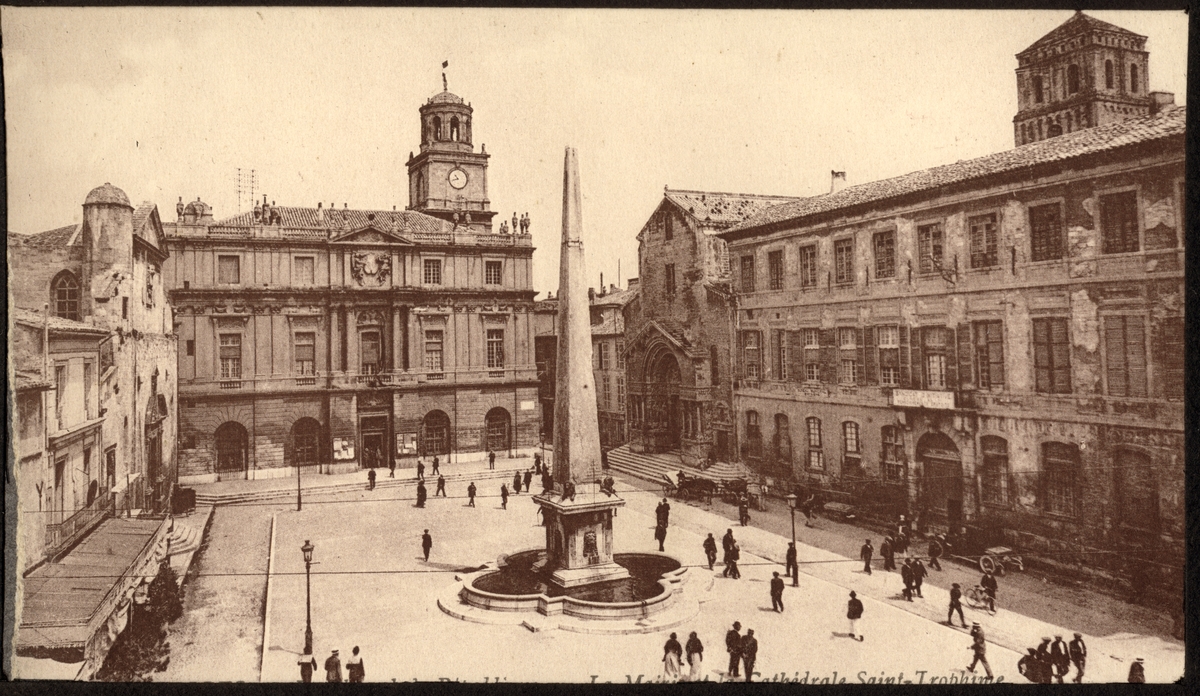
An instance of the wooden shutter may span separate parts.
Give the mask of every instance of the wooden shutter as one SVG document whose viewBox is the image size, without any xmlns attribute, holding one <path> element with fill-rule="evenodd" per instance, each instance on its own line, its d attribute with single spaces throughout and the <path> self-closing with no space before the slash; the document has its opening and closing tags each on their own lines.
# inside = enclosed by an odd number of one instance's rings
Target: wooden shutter
<svg viewBox="0 0 1200 696">
<path fill-rule="evenodd" d="M 1070 342 L 1066 317 L 1045 320 L 1049 325 L 1050 354 L 1052 369 L 1051 385 L 1053 393 L 1071 394 Z"/>
<path fill-rule="evenodd" d="M 1125 320 L 1125 348 L 1127 367 L 1127 374 L 1129 391 L 1128 396 L 1135 397 L 1147 397 L 1147 369 L 1145 349 L 1145 328 L 1144 317 L 1127 316 Z"/>
<path fill-rule="evenodd" d="M 790 342 L 788 356 L 788 373 L 789 381 L 803 382 L 805 378 L 804 375 L 804 361 L 803 330 L 799 331 L 791 331 L 787 333 L 788 338 Z"/>
<path fill-rule="evenodd" d="M 949 327 L 945 327 L 944 332 L 945 343 L 944 343 L 945 371 L 945 384 L 947 389 L 956 390 L 959 388 L 958 377 L 958 362 L 955 357 L 957 341 L 956 336 L 956 329 Z"/>
<path fill-rule="evenodd" d="M 745 375 L 744 363 L 745 349 L 745 339 L 746 331 L 738 332 L 737 341 L 737 354 L 735 359 L 731 361 L 735 379 L 743 379 Z"/>
<path fill-rule="evenodd" d="M 865 339 L 864 334 L 867 332 L 862 328 L 856 328 L 856 384 L 866 384 L 864 367 L 865 359 Z"/>
<path fill-rule="evenodd" d="M 908 326 L 902 324 L 898 326 L 899 340 L 899 386 L 907 388 L 912 386 L 912 380 L 910 368 L 910 332 Z"/>
<path fill-rule="evenodd" d="M 822 369 L 822 381 L 826 383 L 838 384 L 837 355 L 837 338 L 835 329 L 820 329 L 820 350 Z"/>
<path fill-rule="evenodd" d="M 958 325 L 957 340 L 957 355 L 959 388 L 963 390 L 971 390 L 976 388 L 972 366 L 972 355 L 971 324 L 963 322 Z"/>
<path fill-rule="evenodd" d="M 1155 351 L 1154 357 L 1159 383 L 1162 387 L 1159 391 L 1162 398 L 1179 401 L 1183 399 L 1185 389 L 1183 317 L 1164 317 L 1157 327 L 1158 337 L 1153 343 Z"/>
<path fill-rule="evenodd" d="M 925 373 L 923 343 L 925 327 L 913 327 L 910 335 L 911 372 L 910 383 L 912 389 L 923 389 L 925 384 Z"/>
<path fill-rule="evenodd" d="M 878 384 L 878 377 L 876 345 L 876 327 L 870 326 L 861 330 L 860 347 L 860 354 L 862 354 L 862 383 L 866 385 L 873 385 Z"/>
<path fill-rule="evenodd" d="M 1033 319 L 1033 338 L 1035 377 L 1035 390 L 1040 393 L 1053 393 L 1051 353 L 1052 349 L 1050 338 L 1050 319 Z"/>
<path fill-rule="evenodd" d="M 1105 349 L 1107 380 L 1107 394 L 1117 396 L 1128 396 L 1128 381 L 1124 350 L 1125 342 L 1124 317 L 1106 317 L 1104 321 L 1105 333 Z"/>
</svg>

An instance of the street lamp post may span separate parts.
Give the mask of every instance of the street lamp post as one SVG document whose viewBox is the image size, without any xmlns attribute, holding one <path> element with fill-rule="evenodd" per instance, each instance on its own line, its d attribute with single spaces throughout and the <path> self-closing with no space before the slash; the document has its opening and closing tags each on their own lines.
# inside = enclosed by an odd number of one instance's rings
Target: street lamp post
<svg viewBox="0 0 1200 696">
<path fill-rule="evenodd" d="M 791 493 L 786 496 L 788 502 L 791 519 L 791 532 L 792 542 L 795 543 L 796 539 L 795 514 L 796 510 L 797 496 L 795 493 Z"/>
<path fill-rule="evenodd" d="M 299 462 L 296 463 L 297 479 L 297 511 L 301 511 L 302 507 L 301 492 L 301 479 L 300 464 Z"/>
<path fill-rule="evenodd" d="M 311 590 L 310 573 L 312 558 L 312 554 L 315 548 L 308 539 L 301 548 L 305 564 L 306 572 L 306 622 L 304 652 L 308 655 L 312 654 L 313 637 L 311 623 Z"/>
</svg>

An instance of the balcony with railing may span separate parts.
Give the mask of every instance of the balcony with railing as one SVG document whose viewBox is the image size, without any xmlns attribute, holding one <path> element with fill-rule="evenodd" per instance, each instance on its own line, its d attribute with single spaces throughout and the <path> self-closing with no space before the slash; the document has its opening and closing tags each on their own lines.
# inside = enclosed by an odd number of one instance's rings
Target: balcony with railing
<svg viewBox="0 0 1200 696">
<path fill-rule="evenodd" d="M 106 517 L 115 514 L 115 497 L 109 490 L 99 494 L 91 504 L 79 510 L 60 523 L 48 524 L 46 528 L 46 556 L 52 557 L 71 546 Z"/>
<path fill-rule="evenodd" d="M 429 370 L 385 370 L 373 372 L 321 372 L 292 375 L 260 376 L 241 378 L 218 378 L 210 380 L 180 380 L 179 387 L 180 396 L 199 395 L 214 393 L 272 393 L 292 391 L 335 390 L 354 390 L 366 388 L 415 387 L 428 383 L 439 384 L 463 384 L 480 385 L 519 382 L 537 382 L 537 371 L 534 365 L 493 369 L 485 367 L 435 371 Z"/>
</svg>

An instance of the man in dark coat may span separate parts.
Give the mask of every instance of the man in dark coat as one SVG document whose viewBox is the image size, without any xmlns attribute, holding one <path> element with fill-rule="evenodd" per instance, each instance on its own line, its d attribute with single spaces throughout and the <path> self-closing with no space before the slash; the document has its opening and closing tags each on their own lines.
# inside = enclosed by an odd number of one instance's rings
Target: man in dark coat
<svg viewBox="0 0 1200 696">
<path fill-rule="evenodd" d="M 1070 661 L 1067 644 L 1063 640 L 1061 635 L 1056 635 L 1050 647 L 1050 663 L 1053 669 L 1053 676 L 1058 683 L 1063 683 L 1063 677 L 1069 670 Z"/>
<path fill-rule="evenodd" d="M 388 468 L 389 466 L 389 478 L 394 478 L 394 475 L 396 463 L 394 457 L 389 457 Z"/>
<path fill-rule="evenodd" d="M 1021 657 L 1017 665 L 1019 673 L 1026 677 L 1031 682 L 1036 683 L 1040 683 L 1041 677 L 1041 671 L 1035 648 L 1027 648 L 1027 655 Z"/>
<path fill-rule="evenodd" d="M 507 509 L 507 504 L 509 496 L 509 492 L 506 484 L 502 484 L 500 492 L 502 501 L 502 509 Z"/>
<path fill-rule="evenodd" d="M 663 498 L 661 503 L 656 508 L 656 514 L 659 524 L 666 526 L 669 522 L 670 506 L 666 498 Z"/>
<path fill-rule="evenodd" d="M 962 592 L 958 583 L 952 583 L 952 587 L 950 591 L 950 599 L 947 624 L 953 626 L 952 618 L 956 610 L 959 616 L 962 627 L 967 627 L 963 613 L 961 601 Z"/>
<path fill-rule="evenodd" d="M 1039 672 L 1039 683 L 1051 683 L 1052 679 L 1052 664 L 1050 652 L 1050 647 L 1051 639 L 1048 637 L 1043 637 L 1041 643 L 1037 646 L 1035 654 L 1038 662 Z"/>
<path fill-rule="evenodd" d="M 782 596 L 784 589 L 784 581 L 776 570 L 770 583 L 770 592 L 773 610 L 781 613 L 785 610 L 782 600 Z"/>
<path fill-rule="evenodd" d="M 514 472 L 513 479 L 513 494 L 520 494 L 521 490 L 521 486 L 522 480 L 520 472 Z"/>
<path fill-rule="evenodd" d="M 743 496 L 739 501 L 739 521 L 742 526 L 747 526 L 750 520 L 748 500 Z"/>
<path fill-rule="evenodd" d="M 973 652 L 973 660 L 966 670 L 973 673 L 976 664 L 981 663 L 985 670 L 987 677 L 991 678 L 993 675 L 986 657 L 986 641 L 984 633 L 979 623 L 974 621 L 971 631 L 972 644 L 970 648 Z"/>
<path fill-rule="evenodd" d="M 943 548 L 938 538 L 934 537 L 930 542 L 928 551 L 930 559 L 929 566 L 932 569 L 942 571 L 939 560 L 943 552 Z"/>
<path fill-rule="evenodd" d="M 857 622 L 862 617 L 864 608 L 862 602 L 857 597 L 856 592 L 851 591 L 849 596 L 850 598 L 847 605 L 847 617 L 850 629 L 848 637 L 861 641 L 865 638 L 857 633 Z"/>
<path fill-rule="evenodd" d="M 883 569 L 887 571 L 896 569 L 894 562 L 895 553 L 891 536 L 887 536 L 881 544 L 880 553 L 884 561 Z"/>
<path fill-rule="evenodd" d="M 437 487 L 435 491 L 435 496 L 439 494 L 443 497 L 446 497 L 445 484 L 445 479 L 443 475 L 439 475 L 437 481 Z"/>
<path fill-rule="evenodd" d="M 532 479 L 533 475 L 533 472 L 529 470 L 526 470 L 523 475 L 523 485 L 526 492 L 529 492 Z"/>
<path fill-rule="evenodd" d="M 439 475 L 440 473 L 439 467 L 440 461 L 439 463 L 439 458 L 435 456 L 433 459 L 432 464 L 431 475 Z"/>
<path fill-rule="evenodd" d="M 667 529 L 665 525 L 660 523 L 655 527 L 654 538 L 658 541 L 659 547 L 659 551 L 661 552 L 665 551 L 664 545 Z"/>
<path fill-rule="evenodd" d="M 338 650 L 334 649 L 325 662 L 324 666 L 326 673 L 326 682 L 342 682 L 341 664 Z"/>
<path fill-rule="evenodd" d="M 469 500 L 468 501 L 468 506 L 475 507 L 475 498 L 477 490 L 474 482 L 471 482 L 468 487 L 467 491 Z"/>
<path fill-rule="evenodd" d="M 703 543 L 703 548 L 707 558 L 710 571 L 713 570 L 717 554 L 716 543 L 712 533 L 709 533 L 708 536 Z"/>
<path fill-rule="evenodd" d="M 317 668 L 317 664 L 314 656 L 310 653 L 306 653 L 301 656 L 297 663 L 300 667 L 302 680 L 303 683 L 311 683 L 313 673 Z"/>
<path fill-rule="evenodd" d="M 422 538 L 421 544 L 425 561 L 429 561 L 429 555 L 433 544 L 431 536 L 428 529 L 425 529 Z"/>
<path fill-rule="evenodd" d="M 1143 658 L 1139 657 L 1131 665 L 1128 677 L 1128 683 L 1145 683 L 1144 664 Z"/>
<path fill-rule="evenodd" d="M 423 482 L 418 482 L 416 490 L 417 501 L 416 502 L 416 507 L 420 508 L 424 508 L 427 497 L 427 490 L 425 487 Z"/>
<path fill-rule="evenodd" d="M 738 677 L 741 658 L 741 645 L 742 637 L 739 632 L 741 627 L 740 622 L 734 622 L 732 628 L 726 633 L 726 641 L 727 651 L 730 657 L 727 673 L 727 677 Z"/>
<path fill-rule="evenodd" d="M 368 471 L 368 490 L 374 490 L 376 481 L 376 473 L 374 468 L 370 468 Z"/>
<path fill-rule="evenodd" d="M 494 470 L 495 466 L 495 460 L 496 456 L 494 451 L 489 450 L 487 454 L 488 461 L 489 465 L 489 470 Z"/>
<path fill-rule="evenodd" d="M 418 461 L 417 472 L 417 481 L 424 481 L 424 476 L 425 466 L 422 462 Z"/>
<path fill-rule="evenodd" d="M 995 600 L 998 589 L 997 581 L 990 571 L 986 571 L 981 579 L 980 585 L 986 593 L 990 611 L 995 613 Z"/>
<path fill-rule="evenodd" d="M 735 543 L 730 549 L 727 555 L 726 570 L 733 579 L 740 579 L 740 571 L 738 567 L 738 562 L 740 559 L 740 547 Z"/>
<path fill-rule="evenodd" d="M 864 563 L 864 567 L 863 572 L 869 575 L 872 574 L 871 563 L 873 555 L 873 547 L 869 538 L 868 537 L 860 550 L 860 558 Z"/>
<path fill-rule="evenodd" d="M 927 574 L 927 570 L 919 558 L 914 558 L 912 563 L 913 587 L 917 596 L 923 598 L 922 590 L 921 590 L 924 578 Z"/>
<path fill-rule="evenodd" d="M 913 572 L 911 559 L 906 558 L 900 568 L 901 575 L 904 588 L 902 594 L 907 601 L 911 602 L 913 593 Z"/>
<path fill-rule="evenodd" d="M 743 637 L 741 647 L 741 653 L 745 675 L 745 681 L 750 682 L 753 676 L 754 664 L 756 660 L 758 645 L 753 629 L 748 629 L 747 634 Z"/>
<path fill-rule="evenodd" d="M 1073 683 L 1081 683 L 1084 673 L 1087 653 L 1087 649 L 1080 633 L 1074 633 L 1074 638 L 1068 645 L 1068 654 L 1071 662 L 1076 668 L 1077 672 Z"/>
<path fill-rule="evenodd" d="M 789 542 L 786 554 L 786 559 L 785 574 L 790 575 L 793 580 L 793 586 L 798 586 L 798 570 L 797 551 L 794 542 Z"/>
</svg>

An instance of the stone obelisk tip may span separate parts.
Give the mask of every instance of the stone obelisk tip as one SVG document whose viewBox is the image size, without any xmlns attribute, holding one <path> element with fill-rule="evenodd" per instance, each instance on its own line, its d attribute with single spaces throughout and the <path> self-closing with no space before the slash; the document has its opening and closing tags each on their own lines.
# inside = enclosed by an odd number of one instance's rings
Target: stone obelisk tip
<svg viewBox="0 0 1200 696">
<path fill-rule="evenodd" d="M 581 214 L 581 198 L 578 165 L 576 150 L 568 146 L 565 150 L 564 165 L 562 233 L 564 242 L 581 240 L 582 219 Z"/>
</svg>

